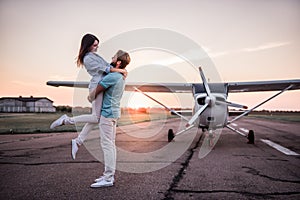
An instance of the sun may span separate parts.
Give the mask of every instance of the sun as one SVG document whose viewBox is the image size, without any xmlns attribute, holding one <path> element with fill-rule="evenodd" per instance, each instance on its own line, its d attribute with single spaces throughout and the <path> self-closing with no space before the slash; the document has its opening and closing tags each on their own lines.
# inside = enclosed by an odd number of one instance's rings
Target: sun
<svg viewBox="0 0 300 200">
<path fill-rule="evenodd" d="M 152 101 L 143 95 L 139 93 L 135 92 L 129 97 L 127 108 L 128 107 L 133 109 L 144 108 L 152 107 L 155 104 Z"/>
</svg>

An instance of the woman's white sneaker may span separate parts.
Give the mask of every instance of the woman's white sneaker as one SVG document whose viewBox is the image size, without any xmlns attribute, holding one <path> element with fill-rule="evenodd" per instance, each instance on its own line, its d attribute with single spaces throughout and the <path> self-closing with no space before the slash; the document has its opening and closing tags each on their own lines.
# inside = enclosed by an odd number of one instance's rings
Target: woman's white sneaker
<svg viewBox="0 0 300 200">
<path fill-rule="evenodd" d="M 66 119 L 69 117 L 65 114 L 63 115 L 52 123 L 50 126 L 50 129 L 53 129 L 59 126 L 65 125 L 64 124 L 65 119 Z"/>
<path fill-rule="evenodd" d="M 73 160 L 75 160 L 77 151 L 78 151 L 78 146 L 76 140 L 77 139 L 72 139 L 71 141 L 71 145 L 72 147 L 71 152 Z"/>
</svg>

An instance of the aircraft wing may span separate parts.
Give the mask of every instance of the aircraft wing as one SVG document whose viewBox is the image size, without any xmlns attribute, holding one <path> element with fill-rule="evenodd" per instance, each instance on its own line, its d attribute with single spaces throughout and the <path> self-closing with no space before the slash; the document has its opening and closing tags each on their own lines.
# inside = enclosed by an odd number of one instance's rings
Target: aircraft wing
<svg viewBox="0 0 300 200">
<path fill-rule="evenodd" d="M 125 90 L 128 91 L 132 91 L 136 90 L 133 88 L 137 88 L 140 90 L 144 92 L 164 92 L 169 93 L 167 92 L 180 93 L 188 93 L 192 92 L 192 83 L 126 83 L 126 87 Z"/>
<path fill-rule="evenodd" d="M 71 81 L 48 81 L 46 84 L 50 86 L 59 87 L 59 86 L 70 87 L 86 88 L 88 88 L 89 82 L 85 82 Z"/>
<path fill-rule="evenodd" d="M 294 85 L 288 90 L 295 90 L 300 89 L 300 79 L 296 79 L 292 80 L 283 80 L 267 81 L 263 81 L 243 82 L 231 82 L 227 83 L 228 87 L 228 92 L 234 93 L 241 92 L 252 92 L 271 91 L 279 91 L 284 89 L 290 86 L 290 85 Z"/>
<path fill-rule="evenodd" d="M 288 90 L 295 90 L 300 89 L 300 79 L 294 79 L 292 80 L 285 80 L 263 81 L 241 82 L 233 82 L 223 83 L 227 88 L 229 93 L 248 92 L 276 91 L 282 90 L 292 85 L 292 87 Z M 144 92 L 164 92 L 183 93 L 187 93 L 192 92 L 192 85 L 195 83 L 135 83 L 129 82 L 131 83 L 126 83 L 125 91 L 133 91 L 137 88 Z M 47 85 L 58 87 L 60 86 L 71 87 L 87 88 L 89 83 L 89 82 L 62 81 L 61 81 L 47 81 Z"/>
<path fill-rule="evenodd" d="M 295 90 L 300 89 L 300 79 L 296 79 L 292 80 L 285 80 L 263 81 L 241 82 L 232 82 L 224 83 L 224 85 L 227 89 L 229 93 L 248 92 L 252 92 L 275 91 L 279 91 L 283 90 L 291 85 L 293 86 L 288 90 Z M 193 83 L 129 83 L 125 85 L 127 91 L 134 91 L 134 87 L 136 87 L 140 90 L 144 92 L 171 92 L 184 93 L 191 92 Z M 209 85 L 214 85 L 214 83 L 210 83 Z"/>
<path fill-rule="evenodd" d="M 190 83 L 144 83 L 138 82 L 140 83 L 134 83 L 130 82 L 132 83 L 126 83 L 126 87 L 125 90 L 128 91 L 135 91 L 134 87 L 138 88 L 143 91 L 148 92 L 171 92 L 180 93 L 191 92 L 192 90 L 192 84 Z M 47 85 L 57 87 L 61 86 L 68 87 L 88 88 L 89 82 L 63 81 L 49 81 L 48 80 Z"/>
</svg>

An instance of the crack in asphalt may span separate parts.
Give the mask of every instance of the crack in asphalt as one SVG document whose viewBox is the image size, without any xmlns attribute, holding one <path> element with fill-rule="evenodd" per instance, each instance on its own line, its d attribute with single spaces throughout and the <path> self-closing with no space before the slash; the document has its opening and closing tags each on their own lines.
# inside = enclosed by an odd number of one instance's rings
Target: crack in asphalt
<svg viewBox="0 0 300 200">
<path fill-rule="evenodd" d="M 69 144 L 62 144 L 60 145 L 53 146 L 38 148 L 29 147 L 27 148 L 11 149 L 4 149 L 0 150 L 1 153 L 10 152 L 22 151 L 27 150 L 33 151 L 40 150 L 47 150 L 52 149 L 63 148 L 69 146 Z"/>
<path fill-rule="evenodd" d="M 249 173 L 255 176 L 258 176 L 269 179 L 270 180 L 280 182 L 295 183 L 299 184 L 300 182 L 300 181 L 292 180 L 287 180 L 276 178 L 261 174 L 260 171 L 259 171 L 255 169 L 250 167 L 242 166 L 243 169 L 247 169 L 246 173 Z"/>
<path fill-rule="evenodd" d="M 7 144 L 17 142 L 21 142 L 28 141 L 36 139 L 51 137 L 55 136 L 53 135 L 55 134 L 51 134 L 51 135 L 33 136 L 26 138 L 22 138 L 14 140 L 2 141 L 0 141 L 0 144 Z M 58 133 L 54 135 L 58 135 L 61 133 Z"/>
<path fill-rule="evenodd" d="M 47 162 L 31 163 L 14 162 L 0 162 L 0 164 L 15 165 L 33 166 L 38 165 L 49 165 L 66 164 L 74 164 L 91 163 L 98 163 L 100 162 L 95 160 L 93 161 L 74 161 L 52 162 Z M 143 161 L 138 162 L 136 161 L 132 162 L 128 161 L 117 161 L 120 163 L 146 163 Z M 170 162 L 154 161 L 147 161 L 147 163 L 168 163 Z"/>
<path fill-rule="evenodd" d="M 255 197 L 262 197 L 279 196 L 284 196 L 295 195 L 300 194 L 300 192 L 282 192 L 264 193 L 254 193 L 245 191 L 227 190 L 205 190 L 199 191 L 191 190 L 187 190 L 173 189 L 173 192 L 182 193 L 193 193 L 202 194 L 209 193 L 207 194 L 220 193 L 234 193 L 243 195 L 248 196 Z"/>
<path fill-rule="evenodd" d="M 62 144 L 64 145 L 58 145 L 49 147 L 37 148 L 24 148 L 16 149 L 0 150 L 0 159 L 9 158 L 40 158 L 39 153 L 40 151 L 47 150 L 62 148 L 64 148 L 68 145 L 66 144 Z M 5 155 L 6 152 L 16 152 L 19 151 L 26 151 L 19 154 L 11 155 Z"/>
<path fill-rule="evenodd" d="M 165 193 L 163 200 L 174 200 L 173 194 L 176 193 L 194 193 L 201 194 L 207 193 L 211 194 L 216 193 L 233 193 L 240 194 L 245 196 L 258 197 L 262 197 L 281 196 L 285 196 L 296 195 L 300 194 L 300 192 L 296 191 L 297 192 L 281 192 L 261 193 L 249 192 L 245 191 L 231 190 L 203 190 L 199 191 L 191 190 L 186 190 L 176 189 L 177 186 L 180 181 L 183 178 L 185 171 L 189 164 L 191 159 L 193 156 L 196 148 L 199 147 L 200 142 L 203 135 L 202 133 L 201 135 L 196 143 L 194 147 L 189 150 L 189 154 L 186 160 L 181 164 L 182 166 L 179 170 L 177 174 L 174 176 L 169 188 Z M 248 169 L 246 172 L 247 173 L 269 179 L 269 180 L 282 182 L 295 183 L 299 185 L 300 181 L 286 180 L 276 178 L 261 174 L 260 172 L 255 169 L 248 167 L 244 166 L 241 168 Z M 285 160 L 280 160 L 283 161 L 287 161 Z M 238 155 L 236 156 L 240 156 L 242 155 Z"/>
<path fill-rule="evenodd" d="M 194 147 L 189 150 L 189 154 L 186 160 L 181 164 L 182 166 L 179 170 L 177 174 L 175 175 L 169 188 L 165 193 L 163 200 L 173 200 L 174 198 L 173 199 L 172 195 L 175 190 L 174 188 L 176 188 L 181 179 L 182 179 L 186 169 L 188 166 L 190 161 L 193 156 L 196 149 L 197 148 L 199 147 L 199 144 L 203 135 L 202 133 L 201 135 L 196 143 Z"/>
<path fill-rule="evenodd" d="M 32 163 L 28 163 L 12 162 L 0 162 L 0 164 L 17 165 L 32 166 L 45 165 L 49 165 L 66 164 L 73 164 L 78 163 L 76 164 L 80 163 L 78 164 L 87 163 L 99 163 L 99 161 L 68 161 L 64 162 L 48 162 Z"/>
</svg>

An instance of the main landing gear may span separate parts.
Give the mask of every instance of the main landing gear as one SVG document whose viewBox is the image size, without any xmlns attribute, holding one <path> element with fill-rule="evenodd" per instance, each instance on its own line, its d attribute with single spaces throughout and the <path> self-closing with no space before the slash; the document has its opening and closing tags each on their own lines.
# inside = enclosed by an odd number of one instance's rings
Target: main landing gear
<svg viewBox="0 0 300 200">
<path fill-rule="evenodd" d="M 174 129 L 169 129 L 168 134 L 168 142 L 171 142 L 175 137 L 176 136 L 180 135 L 180 134 L 184 133 L 189 130 L 193 128 L 194 126 L 193 124 L 180 131 L 175 134 L 173 130 Z"/>
<path fill-rule="evenodd" d="M 175 135 L 173 131 L 173 129 L 169 129 L 168 134 L 168 142 L 170 142 L 174 139 Z"/>
</svg>

